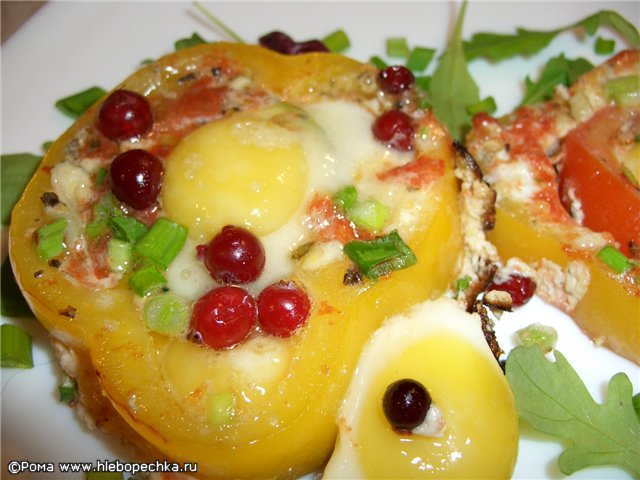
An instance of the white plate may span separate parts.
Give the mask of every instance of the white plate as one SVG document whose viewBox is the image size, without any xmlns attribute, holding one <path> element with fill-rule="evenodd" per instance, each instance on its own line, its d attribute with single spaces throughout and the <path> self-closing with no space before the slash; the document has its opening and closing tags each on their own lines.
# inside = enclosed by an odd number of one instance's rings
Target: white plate
<svg viewBox="0 0 640 480">
<path fill-rule="evenodd" d="M 111 89 L 147 59 L 170 52 L 176 39 L 190 36 L 195 30 L 209 41 L 224 38 L 204 20 L 190 3 L 53 2 L 45 6 L 2 46 L 2 153 L 38 152 L 43 141 L 55 139 L 71 122 L 52 107 L 57 99 L 95 84 Z M 384 38 L 405 36 L 411 44 L 442 48 L 452 26 L 455 4 L 438 2 L 408 3 L 233 3 L 207 3 L 207 7 L 249 42 L 274 29 L 280 29 L 299 39 L 319 38 L 341 27 L 347 31 L 354 45 L 347 53 L 360 61 L 384 52 Z M 11 461 L 64 462 L 128 458 L 119 442 L 99 432 L 88 431 L 71 409 L 57 401 L 59 370 L 52 361 L 46 333 L 35 320 L 8 319 L 19 323 L 34 336 L 35 367 L 29 371 L 2 369 L 2 478 L 8 477 L 6 464 Z M 618 371 L 627 372 L 637 393 L 640 387 L 640 370 L 636 365 L 591 344 L 567 317 L 536 299 L 516 313 L 503 316 L 498 329 L 503 347 L 510 347 L 510 332 L 536 320 L 555 326 L 560 332 L 559 348 L 583 377 L 596 401 L 602 401 L 608 379 Z M 504 3 L 470 3 L 464 29 L 465 38 L 478 31 L 512 32 L 516 26 L 544 30 L 567 25 L 601 9 L 615 10 L 637 24 L 640 17 L 638 2 Z M 572 33 L 562 35 L 542 52 L 529 59 L 517 59 L 495 65 L 475 60 L 470 68 L 481 88 L 482 96 L 494 95 L 501 115 L 516 106 L 522 94 L 522 79 L 528 74 L 535 76 L 542 62 L 564 51 L 568 57 L 584 56 L 597 64 L 604 59 L 593 53 L 593 41 Z M 555 463 L 562 448 L 561 444 L 523 428 L 514 478 L 563 478 Z M 583 470 L 571 478 L 631 478 L 626 472 L 612 467 Z M 23 473 L 14 478 L 71 478 L 58 472 L 46 474 Z M 612 37 L 611 31 L 601 31 L 602 36 Z"/>
</svg>

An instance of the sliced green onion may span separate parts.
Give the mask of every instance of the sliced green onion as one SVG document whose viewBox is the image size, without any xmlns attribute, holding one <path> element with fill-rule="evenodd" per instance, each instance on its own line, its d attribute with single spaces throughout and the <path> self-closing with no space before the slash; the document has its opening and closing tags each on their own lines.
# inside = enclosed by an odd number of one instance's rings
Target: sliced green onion
<svg viewBox="0 0 640 480">
<path fill-rule="evenodd" d="M 36 249 L 41 260 L 45 261 L 62 254 L 65 250 L 66 246 L 64 242 L 64 235 L 68 220 L 64 217 L 56 220 L 49 224 L 42 226 L 36 230 L 36 238 L 37 240 Z"/>
<path fill-rule="evenodd" d="M 598 258 L 604 262 L 607 266 L 617 274 L 621 274 L 624 273 L 633 267 L 633 262 L 617 249 L 611 246 L 606 246 L 597 253 Z"/>
<path fill-rule="evenodd" d="M 471 116 L 481 112 L 485 112 L 489 114 L 494 114 L 497 108 L 495 101 L 493 97 L 489 96 L 479 102 L 473 104 L 466 107 L 467 113 Z"/>
<path fill-rule="evenodd" d="M 595 54 L 603 55 L 608 55 L 614 52 L 615 48 L 615 40 L 611 39 L 605 39 L 601 37 L 597 37 L 594 47 Z"/>
<path fill-rule="evenodd" d="M 108 255 L 108 263 L 112 271 L 117 272 L 124 272 L 128 270 L 131 263 L 132 253 L 132 248 L 131 244 L 121 239 L 113 238 L 108 241 L 107 247 Z"/>
<path fill-rule="evenodd" d="M 148 294 L 165 286 L 167 281 L 162 272 L 152 265 L 147 265 L 134 272 L 129 279 L 129 284 L 132 289 L 138 296 L 143 297 Z"/>
<path fill-rule="evenodd" d="M 640 75 L 635 74 L 620 77 L 609 80 L 605 85 L 605 90 L 609 98 L 613 99 L 618 105 L 625 106 L 629 106 L 640 102 Z"/>
<path fill-rule="evenodd" d="M 61 99 L 56 102 L 55 105 L 62 113 L 75 119 L 83 113 L 97 101 L 105 95 L 106 91 L 100 87 L 95 87 L 95 86 L 85 90 Z"/>
<path fill-rule="evenodd" d="M 373 65 L 375 67 L 381 70 L 383 70 L 389 66 L 387 64 L 381 57 L 377 56 L 373 56 L 369 59 L 369 63 Z"/>
<path fill-rule="evenodd" d="M 181 39 L 177 40 L 174 44 L 174 48 L 176 51 L 187 48 L 193 47 L 199 45 L 205 44 L 207 43 L 198 33 L 194 32 L 191 37 Z"/>
<path fill-rule="evenodd" d="M 429 90 L 430 85 L 431 81 L 431 77 L 429 76 L 416 76 L 414 81 L 416 86 L 418 87 L 425 92 L 428 92 Z"/>
<path fill-rule="evenodd" d="M 0 326 L 0 366 L 11 368 L 33 368 L 32 345 L 32 340 L 30 335 L 19 326 L 5 323 Z"/>
<path fill-rule="evenodd" d="M 181 335 L 185 333 L 190 321 L 189 308 L 179 297 L 170 293 L 166 293 L 151 297 L 146 304 L 144 309 L 145 317 L 145 321 L 148 328 L 154 331 L 171 335 Z"/>
<path fill-rule="evenodd" d="M 395 58 L 408 58 L 409 54 L 409 48 L 406 39 L 403 37 L 393 37 L 386 40 L 386 53 L 388 57 Z"/>
<path fill-rule="evenodd" d="M 538 323 L 534 323 L 522 329 L 518 330 L 515 334 L 517 344 L 525 346 L 530 346 L 537 345 L 546 353 L 554 349 L 557 342 L 558 336 L 557 331 L 552 327 Z"/>
<path fill-rule="evenodd" d="M 77 385 L 76 381 L 72 378 L 65 374 L 63 374 L 62 382 L 58 385 L 59 395 L 59 401 L 68 404 L 73 402 L 75 398 Z"/>
<path fill-rule="evenodd" d="M 159 218 L 152 226 L 134 245 L 134 251 L 139 255 L 150 260 L 159 266 L 166 270 L 170 264 L 180 251 L 186 240 L 187 234 L 187 228 L 166 218 Z"/>
<path fill-rule="evenodd" d="M 117 239 L 132 243 L 141 238 L 148 230 L 147 226 L 133 217 L 125 216 L 117 216 L 109 219 L 109 225 L 113 228 L 115 237 Z"/>
<path fill-rule="evenodd" d="M 415 255 L 408 245 L 404 242 L 396 230 L 387 235 L 368 241 L 353 240 L 344 246 L 344 252 L 358 267 L 368 278 L 375 280 L 382 276 L 397 270 L 403 269 L 414 265 L 417 261 Z"/>
<path fill-rule="evenodd" d="M 373 231 L 379 231 L 385 226 L 390 214 L 389 208 L 377 200 L 371 200 L 359 201 L 348 210 L 347 218 L 355 223 L 358 227 Z"/>
<path fill-rule="evenodd" d="M 456 278 L 455 285 L 455 289 L 457 293 L 462 292 L 466 290 L 469 288 L 471 281 L 469 277 L 468 276 L 464 276 L 457 279 Z"/>
<path fill-rule="evenodd" d="M 116 199 L 113 195 L 109 194 L 103 196 L 99 203 L 95 205 L 93 209 L 94 213 L 92 222 L 88 223 L 85 230 L 87 235 L 90 239 L 97 238 L 108 230 L 109 226 L 109 220 L 114 217 L 123 216 L 123 213 L 120 209 Z"/>
<path fill-rule="evenodd" d="M 227 425 L 232 423 L 236 414 L 236 398 L 234 393 L 230 392 L 224 392 L 211 395 L 208 400 L 208 420 L 210 424 L 217 425 Z"/>
<path fill-rule="evenodd" d="M 348 212 L 356 203 L 358 199 L 358 194 L 356 189 L 354 186 L 350 185 L 341 190 L 334 195 L 332 199 L 334 205 L 344 212 Z"/>
<path fill-rule="evenodd" d="M 339 29 L 325 37 L 322 41 L 327 48 L 330 52 L 339 53 L 344 51 L 351 46 L 350 40 L 348 36 L 344 30 Z"/>
<path fill-rule="evenodd" d="M 435 49 L 428 48 L 422 47 L 414 47 L 411 51 L 409 55 L 406 63 L 406 67 L 413 72 L 423 72 L 427 68 L 431 61 L 435 53 Z"/>
<path fill-rule="evenodd" d="M 196 8 L 209 20 L 219 28 L 223 30 L 226 34 L 234 40 L 239 43 L 246 43 L 239 35 L 232 30 L 225 24 L 202 5 L 199 2 L 195 1 L 193 3 Z"/>
<path fill-rule="evenodd" d="M 95 184 L 96 186 L 100 186 L 105 182 L 108 170 L 106 168 L 102 167 L 97 171 L 96 175 Z"/>
</svg>

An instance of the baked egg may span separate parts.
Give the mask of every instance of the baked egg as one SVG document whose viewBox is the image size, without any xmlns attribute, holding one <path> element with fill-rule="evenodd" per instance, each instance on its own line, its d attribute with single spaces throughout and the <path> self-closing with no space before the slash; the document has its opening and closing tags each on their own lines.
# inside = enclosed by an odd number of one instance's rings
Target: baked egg
<svg viewBox="0 0 640 480">
<path fill-rule="evenodd" d="M 339 435 L 336 448 L 322 478 L 508 478 L 513 470 L 518 445 L 518 422 L 513 399 L 503 373 L 490 351 L 482 334 L 478 315 L 465 313 L 454 300 L 445 297 L 417 305 L 406 313 L 389 318 L 372 336 L 364 348 L 338 418 Z M 388 386 L 401 379 L 412 379 L 424 385 L 431 398 L 431 405 L 422 424 L 410 431 L 398 432 L 387 419 L 383 407 L 383 397 Z"/>
</svg>

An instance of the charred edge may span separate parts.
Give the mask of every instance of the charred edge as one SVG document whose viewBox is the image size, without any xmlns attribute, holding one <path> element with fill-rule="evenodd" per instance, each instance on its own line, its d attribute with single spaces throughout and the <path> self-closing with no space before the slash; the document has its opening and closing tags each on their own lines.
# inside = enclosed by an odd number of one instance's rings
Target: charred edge
<svg viewBox="0 0 640 480">
<path fill-rule="evenodd" d="M 465 147 L 458 141 L 454 139 L 453 143 L 453 147 L 456 153 L 457 166 L 471 172 L 475 178 L 475 180 L 482 181 L 483 177 L 482 172 L 479 166 L 473 157 Z"/>
<path fill-rule="evenodd" d="M 485 306 L 479 301 L 475 303 L 474 309 L 476 313 L 478 313 L 481 319 L 481 326 L 484 337 L 494 357 L 502 369 L 504 365 L 501 363 L 500 358 L 504 353 L 504 352 L 499 345 L 493 328 L 493 323 L 489 317 Z"/>
<path fill-rule="evenodd" d="M 484 292 L 492 281 L 498 269 L 497 264 L 490 264 L 481 277 L 468 288 L 465 297 L 466 304 L 468 313 L 474 313 L 477 300 L 480 294 Z"/>
<path fill-rule="evenodd" d="M 484 213 L 481 219 L 481 223 L 483 231 L 489 231 L 493 229 L 495 225 L 496 210 L 495 206 L 497 198 L 497 193 L 488 183 L 483 180 L 483 174 L 478 164 L 470 153 L 457 139 L 452 145 L 456 153 L 456 160 L 457 168 L 463 171 L 471 174 L 471 179 L 464 178 L 468 181 L 475 181 L 480 182 L 486 185 L 487 193 L 487 197 L 485 200 L 485 208 Z"/>
</svg>

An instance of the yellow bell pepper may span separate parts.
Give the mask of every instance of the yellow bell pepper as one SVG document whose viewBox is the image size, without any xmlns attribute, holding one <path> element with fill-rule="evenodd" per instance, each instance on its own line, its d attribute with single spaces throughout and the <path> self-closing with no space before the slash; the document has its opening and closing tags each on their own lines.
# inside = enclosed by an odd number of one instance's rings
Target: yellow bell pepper
<svg viewBox="0 0 640 480">
<path fill-rule="evenodd" d="M 184 340 L 151 332 L 145 325 L 141 310 L 134 305 L 135 295 L 123 280 L 111 289 L 87 289 L 39 259 L 31 236 L 46 217 L 40 197 L 51 189 L 48 168 L 60 162 L 70 141 L 83 127 L 94 121 L 97 105 L 91 108 L 52 146 L 13 212 L 10 234 L 10 256 L 21 289 L 38 318 L 56 342 L 72 350 L 80 362 L 78 377 L 81 400 L 103 428 L 125 435 L 136 444 L 146 458 L 165 458 L 180 462 L 197 462 L 199 477 L 233 478 L 295 476 L 319 469 L 333 450 L 336 433 L 335 416 L 364 342 L 388 315 L 401 312 L 415 303 L 441 294 L 452 283 L 462 244 L 457 207 L 457 183 L 454 177 L 450 137 L 442 132 L 431 136 L 437 142 L 430 152 L 444 161 L 445 172 L 435 179 L 423 208 L 424 214 L 410 237 L 404 239 L 419 259 L 416 265 L 378 279 L 346 287 L 342 278 L 350 263 L 343 258 L 315 271 L 294 270 L 293 278 L 304 285 L 313 302 L 311 317 L 300 332 L 287 339 L 261 338 L 235 349 L 218 351 Z M 285 56 L 251 46 L 224 43 L 197 47 L 164 57 L 131 76 L 119 87 L 139 92 L 170 90 L 193 68 L 224 63 L 238 69 L 253 82 L 294 104 L 303 104 L 330 93 L 332 97 L 364 102 L 376 94 L 374 90 L 364 91 L 363 75 L 376 81 L 373 68 L 334 54 Z M 219 410 L 227 398 L 235 398 L 229 422 L 210 422 L 211 418 L 226 418 Z"/>
<path fill-rule="evenodd" d="M 586 266 L 589 278 L 588 288 L 573 309 L 566 311 L 587 335 L 597 343 L 605 346 L 636 363 L 640 363 L 640 290 L 630 277 L 618 275 L 597 257 L 597 252 L 582 251 L 579 255 L 569 247 L 571 235 L 576 230 L 566 226 L 560 229 L 537 222 L 525 206 L 506 201 L 497 206 L 495 228 L 486 236 L 496 246 L 502 259 L 517 257 L 530 264 L 546 259 L 553 262 L 562 268 L 566 268 L 571 262 L 580 261 Z"/>
</svg>

